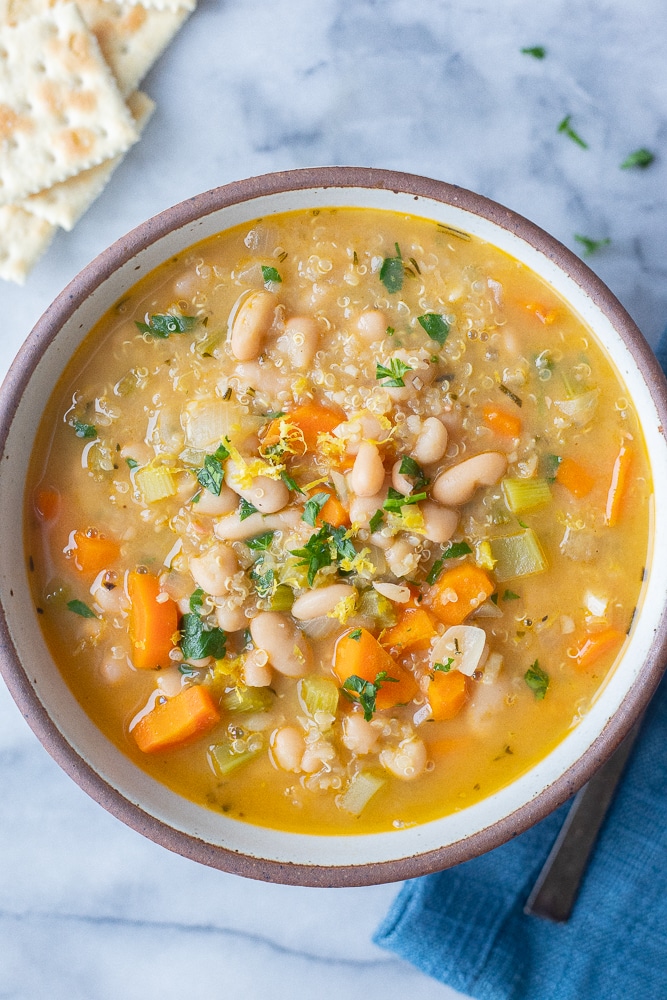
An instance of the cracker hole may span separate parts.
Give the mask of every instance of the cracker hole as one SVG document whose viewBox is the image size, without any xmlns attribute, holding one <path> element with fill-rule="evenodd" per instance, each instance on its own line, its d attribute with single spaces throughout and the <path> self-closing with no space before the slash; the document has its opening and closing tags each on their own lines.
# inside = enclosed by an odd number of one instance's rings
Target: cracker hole
<svg viewBox="0 0 667 1000">
<path fill-rule="evenodd" d="M 46 67 L 44 63 L 40 60 L 33 64 L 33 70 L 37 73 L 46 73 Z"/>
<path fill-rule="evenodd" d="M 45 160 L 50 163 L 54 163 L 56 159 L 54 155 L 51 151 L 45 151 Z"/>
</svg>

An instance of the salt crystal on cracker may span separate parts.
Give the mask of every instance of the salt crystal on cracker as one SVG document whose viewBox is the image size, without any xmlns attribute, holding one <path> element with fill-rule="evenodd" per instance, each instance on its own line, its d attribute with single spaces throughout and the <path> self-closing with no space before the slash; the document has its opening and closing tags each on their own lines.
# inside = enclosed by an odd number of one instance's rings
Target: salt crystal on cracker
<svg viewBox="0 0 667 1000">
<path fill-rule="evenodd" d="M 5 280 L 23 284 L 29 272 L 48 247 L 56 231 L 56 227 L 44 220 L 17 206 L 0 206 L 0 278 Z"/>
<path fill-rule="evenodd" d="M 69 231 L 102 191 L 124 156 L 120 155 L 27 198 L 22 206 L 34 214 Z M 155 109 L 155 103 L 143 92 L 135 92 L 127 101 L 138 131 L 142 131 Z"/>
<path fill-rule="evenodd" d="M 123 152 L 138 138 L 134 123 L 96 41 L 74 4 L 64 3 L 12 26 L 0 29 L 0 204 L 14 202 Z"/>
</svg>

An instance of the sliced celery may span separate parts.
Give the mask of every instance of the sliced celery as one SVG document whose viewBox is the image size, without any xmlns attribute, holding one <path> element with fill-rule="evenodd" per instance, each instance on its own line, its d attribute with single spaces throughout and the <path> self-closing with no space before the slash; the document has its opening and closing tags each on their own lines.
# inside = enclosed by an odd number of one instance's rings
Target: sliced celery
<svg viewBox="0 0 667 1000">
<path fill-rule="evenodd" d="M 137 470 L 134 481 L 141 492 L 145 503 L 151 503 L 172 496 L 176 493 L 176 485 L 174 477 L 170 469 L 164 466 L 157 466 L 149 465 Z"/>
<path fill-rule="evenodd" d="M 255 739 L 248 744 L 244 744 L 243 748 L 235 749 L 232 741 L 221 742 L 210 747 L 209 752 L 211 760 L 218 774 L 223 777 L 228 775 L 238 767 L 257 757 L 264 749 L 261 739 Z M 238 742 L 243 744 L 243 741 L 233 741 Z"/>
<path fill-rule="evenodd" d="M 494 574 L 497 580 L 502 582 L 516 578 L 536 574 L 546 570 L 548 563 L 538 538 L 532 529 L 528 528 L 517 534 L 490 539 L 491 554 L 496 561 L 494 569 Z"/>
<path fill-rule="evenodd" d="M 279 584 L 269 599 L 270 610 L 275 611 L 287 611 L 291 610 L 294 600 L 294 593 L 292 589 L 285 584 Z"/>
<path fill-rule="evenodd" d="M 545 479 L 533 478 L 528 479 L 516 477 L 505 477 L 501 482 L 501 484 L 507 505 L 512 513 L 519 514 L 530 510 L 534 510 L 547 505 L 552 499 L 549 485 Z"/>
<path fill-rule="evenodd" d="M 362 616 L 374 619 L 379 627 L 383 628 L 387 628 L 395 625 L 398 619 L 392 602 L 378 592 L 373 588 L 362 593 L 358 610 L 358 614 Z"/>
<path fill-rule="evenodd" d="M 273 700 L 273 694 L 266 688 L 248 687 L 240 685 L 222 695 L 221 706 L 228 711 L 239 713 L 264 711 L 271 707 Z"/>
<path fill-rule="evenodd" d="M 360 771 L 352 778 L 348 787 L 338 800 L 337 803 L 340 808 L 356 816 L 360 815 L 370 800 L 383 786 L 386 782 L 386 778 L 382 776 L 369 771 Z"/>
<path fill-rule="evenodd" d="M 318 676 L 309 676 L 302 679 L 299 683 L 298 688 L 300 700 L 308 713 L 314 717 L 317 712 L 325 713 L 331 716 L 336 716 L 339 698 L 339 690 L 333 680 Z"/>
</svg>

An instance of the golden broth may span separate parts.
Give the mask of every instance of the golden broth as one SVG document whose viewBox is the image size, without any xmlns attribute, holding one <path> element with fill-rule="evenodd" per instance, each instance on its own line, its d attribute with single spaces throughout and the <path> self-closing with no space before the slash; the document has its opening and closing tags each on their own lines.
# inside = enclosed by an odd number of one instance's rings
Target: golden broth
<svg viewBox="0 0 667 1000">
<path fill-rule="evenodd" d="M 253 823 L 306 832 L 372 832 L 419 823 L 465 807 L 501 788 L 543 758 L 580 719 L 621 651 L 639 598 L 648 543 L 649 472 L 637 418 L 620 381 L 591 333 L 546 284 L 521 264 L 488 244 L 419 218 L 370 210 L 335 209 L 289 213 L 237 227 L 188 249 L 140 281 L 89 333 L 48 405 L 33 454 L 25 523 L 33 591 L 47 643 L 76 698 L 109 739 L 153 777 L 194 801 Z M 206 692 L 189 738 L 182 718 L 155 722 L 161 709 L 195 686 Z M 469 499 L 457 497 L 447 472 L 480 454 L 486 466 Z M 138 621 L 137 575 L 155 582 L 163 625 Z M 326 603 L 328 585 L 339 598 L 327 612 L 308 618 L 311 591 Z M 286 662 L 275 645 L 277 623 L 293 645 Z M 398 679 L 406 702 L 385 706 Z M 161 652 L 151 645 L 160 628 L 169 633 Z"/>
</svg>

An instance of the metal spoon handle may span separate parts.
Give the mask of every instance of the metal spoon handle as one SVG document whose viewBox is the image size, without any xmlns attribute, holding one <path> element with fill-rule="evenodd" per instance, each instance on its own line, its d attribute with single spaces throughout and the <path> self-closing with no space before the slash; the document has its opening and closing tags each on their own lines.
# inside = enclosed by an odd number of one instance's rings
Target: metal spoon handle
<svg viewBox="0 0 667 1000">
<path fill-rule="evenodd" d="M 576 795 L 558 836 L 543 866 L 524 907 L 524 913 L 561 923 L 569 919 L 589 860 L 599 832 L 613 798 L 641 725 L 640 719 L 616 751 Z"/>
</svg>

